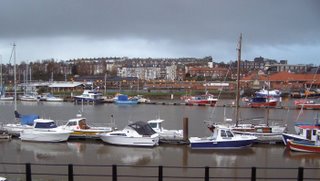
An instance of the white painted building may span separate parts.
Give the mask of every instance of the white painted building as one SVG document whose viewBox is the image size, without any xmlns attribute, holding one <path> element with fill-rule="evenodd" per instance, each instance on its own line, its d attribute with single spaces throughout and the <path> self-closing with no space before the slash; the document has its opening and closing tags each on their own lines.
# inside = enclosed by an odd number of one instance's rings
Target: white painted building
<svg viewBox="0 0 320 181">
<path fill-rule="evenodd" d="M 170 65 L 172 66 L 167 66 L 166 69 L 166 78 L 167 80 L 171 80 L 172 81 L 177 79 L 177 65 Z"/>
<path fill-rule="evenodd" d="M 118 68 L 118 76 L 123 77 L 136 77 L 140 79 L 151 80 L 155 79 L 160 78 L 160 68 L 156 67 L 120 67 L 122 68 Z"/>
</svg>

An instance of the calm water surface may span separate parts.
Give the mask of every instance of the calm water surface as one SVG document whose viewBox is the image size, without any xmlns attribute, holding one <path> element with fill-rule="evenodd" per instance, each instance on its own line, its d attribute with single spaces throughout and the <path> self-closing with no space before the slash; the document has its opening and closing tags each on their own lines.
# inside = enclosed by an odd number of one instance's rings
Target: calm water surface
<svg viewBox="0 0 320 181">
<path fill-rule="evenodd" d="M 114 146 L 105 144 L 101 141 L 91 141 L 77 140 L 61 143 L 43 143 L 21 142 L 18 138 L 13 140 L 0 142 L 1 162 L 35 163 L 66 164 L 108 164 L 147 166 L 188 166 L 233 167 L 301 167 L 320 168 L 320 155 L 316 154 L 297 153 L 286 150 L 283 145 L 255 145 L 251 148 L 240 150 L 192 150 L 186 145 L 163 145 L 153 148 L 143 148 Z M 189 120 L 189 136 L 206 136 L 210 134 L 202 121 L 212 119 L 218 121 L 223 120 L 224 115 L 229 118 L 232 118 L 234 114 L 233 108 L 215 107 L 207 107 L 172 105 L 132 105 L 128 106 L 111 104 L 97 105 L 75 105 L 72 103 L 50 103 L 42 102 L 36 103 L 18 102 L 18 111 L 23 114 L 28 114 L 33 113 L 38 114 L 45 118 L 50 118 L 56 120 L 61 124 L 74 117 L 80 111 L 82 111 L 83 116 L 87 118 L 89 124 L 96 125 L 102 125 L 109 122 L 113 116 L 119 129 L 125 127 L 129 121 L 137 121 L 141 120 L 145 121 L 159 117 L 165 120 L 163 126 L 167 129 L 182 129 L 183 118 L 187 117 Z M 269 115 L 271 119 L 282 119 L 289 127 L 289 132 L 293 132 L 293 122 L 298 121 L 314 122 L 313 121 L 318 111 L 307 110 L 302 112 L 299 110 L 269 109 Z M 9 102 L 0 102 L 0 122 L 13 122 L 13 113 L 14 105 Z M 241 118 L 260 117 L 266 115 L 266 109 L 260 109 L 240 108 Z M 233 170 L 230 174 L 223 171 L 216 172 L 217 175 L 221 174 L 242 175 L 241 171 Z M 181 171 L 181 175 L 199 175 L 197 171 Z M 320 178 L 319 170 L 309 173 L 310 176 Z M 225 100 L 218 104 L 225 105 L 231 104 L 232 100 Z M 277 170 L 272 172 L 258 173 L 260 174 L 278 174 Z M 0 171 L 10 169 L 1 165 Z M 92 172 L 99 172 L 93 168 Z M 290 102 L 284 102 L 283 104 L 290 104 Z M 135 170 L 128 173 L 139 172 Z M 18 169 L 24 171 L 23 167 Z M 166 173 L 170 173 L 169 169 Z M 203 171 L 199 174 L 203 175 Z"/>
</svg>

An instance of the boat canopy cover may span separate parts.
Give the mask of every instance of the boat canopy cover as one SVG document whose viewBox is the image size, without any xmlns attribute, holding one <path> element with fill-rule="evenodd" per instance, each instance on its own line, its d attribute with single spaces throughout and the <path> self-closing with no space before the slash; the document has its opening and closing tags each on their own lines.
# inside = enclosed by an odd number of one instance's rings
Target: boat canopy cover
<svg viewBox="0 0 320 181">
<path fill-rule="evenodd" d="M 140 121 L 127 125 L 136 131 L 139 133 L 137 134 L 144 135 L 148 135 L 148 136 L 152 135 L 156 133 L 151 127 L 148 123 L 141 121 Z"/>
<path fill-rule="evenodd" d="M 15 112 L 15 116 L 16 118 L 20 118 L 20 123 L 23 125 L 28 125 L 32 126 L 34 123 L 34 121 L 35 119 L 39 119 L 40 118 L 39 115 L 34 114 L 24 115 L 19 114 L 16 110 Z"/>
<path fill-rule="evenodd" d="M 128 96 L 126 95 L 119 95 L 118 98 L 119 101 L 127 101 L 128 100 Z"/>
<path fill-rule="evenodd" d="M 35 119 L 39 119 L 40 118 L 39 115 L 33 114 L 29 114 L 31 115 L 22 115 L 20 118 L 20 120 L 21 124 L 28 125 L 33 125 Z"/>
</svg>

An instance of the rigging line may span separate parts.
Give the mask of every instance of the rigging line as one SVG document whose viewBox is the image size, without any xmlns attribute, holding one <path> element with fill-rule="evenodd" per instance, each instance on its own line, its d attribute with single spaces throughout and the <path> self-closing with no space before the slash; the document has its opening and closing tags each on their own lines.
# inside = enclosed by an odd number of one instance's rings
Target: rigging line
<svg viewBox="0 0 320 181">
<path fill-rule="evenodd" d="M 11 61 L 14 53 L 14 49 L 13 47 L 9 60 L 10 65 L 11 63 Z"/>
<path fill-rule="evenodd" d="M 228 70 L 227 71 L 226 76 L 224 78 L 223 82 L 226 82 L 226 80 L 230 71 L 231 67 L 232 69 L 231 65 L 232 61 L 230 61 Z M 217 103 L 216 104 L 213 108 L 212 111 L 212 113 L 211 113 L 209 118 L 212 119 L 215 112 Z M 218 95 L 218 102 L 219 100 L 222 92 L 222 88 L 221 88 Z"/>
<path fill-rule="evenodd" d="M 314 82 L 316 78 L 318 71 L 320 67 L 320 65 L 319 65 L 316 70 L 313 76 L 313 78 L 309 88 L 307 88 L 307 92 L 308 91 L 311 89 Z M 298 115 L 296 121 L 297 122 L 303 112 L 304 104 L 303 102 L 302 105 Z M 307 100 L 308 96 L 308 93 L 305 97 L 304 102 Z"/>
</svg>

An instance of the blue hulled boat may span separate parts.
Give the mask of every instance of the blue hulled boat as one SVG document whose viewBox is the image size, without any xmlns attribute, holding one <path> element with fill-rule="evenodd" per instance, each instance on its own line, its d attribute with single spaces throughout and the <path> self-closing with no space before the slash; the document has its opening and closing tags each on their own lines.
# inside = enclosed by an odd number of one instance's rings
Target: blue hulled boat
<svg viewBox="0 0 320 181">
<path fill-rule="evenodd" d="M 211 136 L 207 137 L 199 138 L 201 137 L 193 137 L 189 138 L 190 143 L 190 147 L 193 149 L 235 149 L 248 147 L 252 145 L 254 143 L 253 142 L 258 138 L 254 136 L 240 135 L 234 134 L 229 128 L 219 125 L 212 125 L 209 129 L 211 130 L 212 134 Z"/>
<path fill-rule="evenodd" d="M 116 101 L 115 99 L 115 103 L 120 104 L 138 104 L 138 99 L 130 99 L 129 100 L 128 95 L 120 94 L 122 95 L 118 95 Z"/>
</svg>

